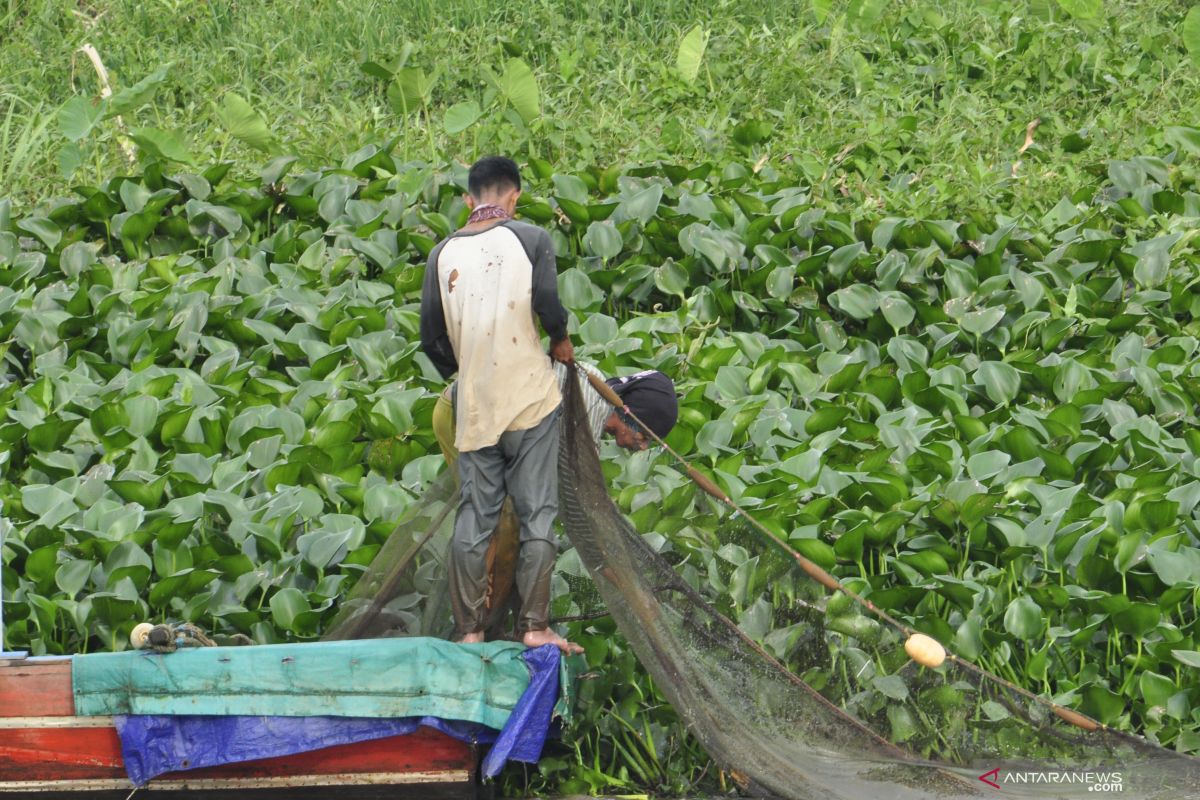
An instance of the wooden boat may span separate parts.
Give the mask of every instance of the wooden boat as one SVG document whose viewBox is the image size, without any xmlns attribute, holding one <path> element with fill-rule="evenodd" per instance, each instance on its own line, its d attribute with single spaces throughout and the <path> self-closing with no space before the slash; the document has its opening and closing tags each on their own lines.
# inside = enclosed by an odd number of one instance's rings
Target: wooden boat
<svg viewBox="0 0 1200 800">
<path fill-rule="evenodd" d="M 478 748 L 423 727 L 413 734 L 331 747 L 299 754 L 162 775 L 137 791 L 153 797 L 222 798 L 261 797 L 328 798 L 335 792 L 342 798 L 474 798 L 478 789 Z M 72 663 L 70 658 L 0 658 L 0 798 L 14 796 L 37 798 L 128 798 L 133 788 L 125 772 L 120 741 L 111 716 L 77 716 L 72 687 Z"/>
</svg>

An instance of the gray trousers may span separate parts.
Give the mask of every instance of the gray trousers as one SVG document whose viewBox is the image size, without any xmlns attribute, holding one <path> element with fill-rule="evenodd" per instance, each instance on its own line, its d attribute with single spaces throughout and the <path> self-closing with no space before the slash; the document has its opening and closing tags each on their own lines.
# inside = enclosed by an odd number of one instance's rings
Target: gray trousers
<svg viewBox="0 0 1200 800">
<path fill-rule="evenodd" d="M 549 624 L 550 582 L 557 554 L 557 544 L 552 527 L 558 511 L 558 485 L 559 407 L 530 430 L 504 432 L 496 445 L 459 454 L 458 463 L 462 501 L 455 522 L 450 561 L 450 591 L 456 626 L 460 635 L 484 630 L 486 618 L 487 565 L 486 561 L 489 539 L 498 522 L 505 497 L 511 495 L 520 524 L 520 547 L 514 580 L 522 602 L 517 627 L 520 632 L 546 629 Z"/>
</svg>

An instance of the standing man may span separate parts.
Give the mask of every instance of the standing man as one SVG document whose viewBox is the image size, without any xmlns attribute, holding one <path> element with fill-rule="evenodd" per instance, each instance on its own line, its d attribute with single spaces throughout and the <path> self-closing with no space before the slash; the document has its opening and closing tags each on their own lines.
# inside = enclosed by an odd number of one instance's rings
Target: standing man
<svg viewBox="0 0 1200 800">
<path fill-rule="evenodd" d="M 423 349 L 444 378 L 458 373 L 454 400 L 461 499 L 451 546 L 450 580 L 456 629 L 464 644 L 484 641 L 487 549 L 506 494 L 511 496 L 520 522 L 520 545 L 515 578 L 522 601 L 518 628 L 527 647 L 552 644 L 569 653 L 582 650 L 549 629 L 550 580 L 558 548 L 552 528 L 558 505 L 558 419 L 562 397 L 551 361 L 543 350 L 534 319 L 535 315 L 551 340 L 550 357 L 563 364 L 573 363 L 573 347 L 567 335 L 567 314 L 558 297 L 555 257 L 549 235 L 542 229 L 512 219 L 521 188 L 518 166 L 509 158 L 487 156 L 470 168 L 466 202 L 471 211 L 467 224 L 438 245 L 428 259 L 422 294 L 421 335 Z"/>
<path fill-rule="evenodd" d="M 521 602 L 512 591 L 515 570 L 520 550 L 520 526 L 510 500 L 505 500 L 498 523 L 490 538 L 485 558 L 486 579 L 485 602 L 485 639 L 509 638 L 507 632 L 510 608 L 519 615 Z M 629 410 L 660 438 L 666 438 L 678 418 L 678 403 L 673 382 L 663 372 L 647 370 L 629 376 L 609 379 L 605 381 L 618 395 Z M 598 447 L 604 434 L 610 435 L 620 447 L 632 451 L 646 450 L 648 443 L 647 435 L 632 418 L 615 408 L 587 381 L 581 381 L 587 427 Z M 439 396 L 432 415 L 432 427 L 449 469 L 457 470 L 458 451 L 455 446 L 454 386 L 452 382 Z M 554 367 L 560 390 L 565 391 L 567 381 L 575 379 L 575 368 L 557 362 Z M 578 366 L 603 381 L 603 375 L 593 366 L 578 362 Z M 451 585 L 452 597 L 457 587 Z"/>
</svg>

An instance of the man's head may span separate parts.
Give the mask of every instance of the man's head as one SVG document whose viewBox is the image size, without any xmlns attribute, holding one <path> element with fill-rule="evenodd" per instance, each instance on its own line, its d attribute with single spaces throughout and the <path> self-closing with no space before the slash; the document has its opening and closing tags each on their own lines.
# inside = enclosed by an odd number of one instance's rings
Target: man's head
<svg viewBox="0 0 1200 800">
<path fill-rule="evenodd" d="M 478 205 L 487 204 L 503 208 L 511 215 L 514 211 L 521 188 L 521 181 L 517 164 L 511 159 L 500 156 L 490 156 L 478 160 L 470 169 L 468 176 L 468 187 L 469 193 L 465 198 L 468 206 L 473 209 Z"/>
<path fill-rule="evenodd" d="M 606 422 L 605 430 L 612 434 L 618 445 L 629 450 L 645 450 L 649 445 L 650 437 L 633 418 L 634 415 L 659 438 L 665 438 L 670 432 L 678 418 L 678 405 L 673 382 L 660 371 L 645 371 L 631 376 L 608 379 L 608 383 L 620 397 L 633 416 L 615 410 Z"/>
</svg>

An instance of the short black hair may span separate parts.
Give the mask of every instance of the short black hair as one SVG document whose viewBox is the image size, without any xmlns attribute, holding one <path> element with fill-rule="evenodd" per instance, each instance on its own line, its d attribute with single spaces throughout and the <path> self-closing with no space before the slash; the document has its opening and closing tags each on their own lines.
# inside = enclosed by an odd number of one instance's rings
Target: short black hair
<svg viewBox="0 0 1200 800">
<path fill-rule="evenodd" d="M 478 198 L 488 190 L 512 188 L 520 190 L 521 182 L 518 166 L 513 160 L 502 156 L 489 156 L 480 159 L 470 168 L 468 179 L 468 190 L 472 196 Z"/>
</svg>

